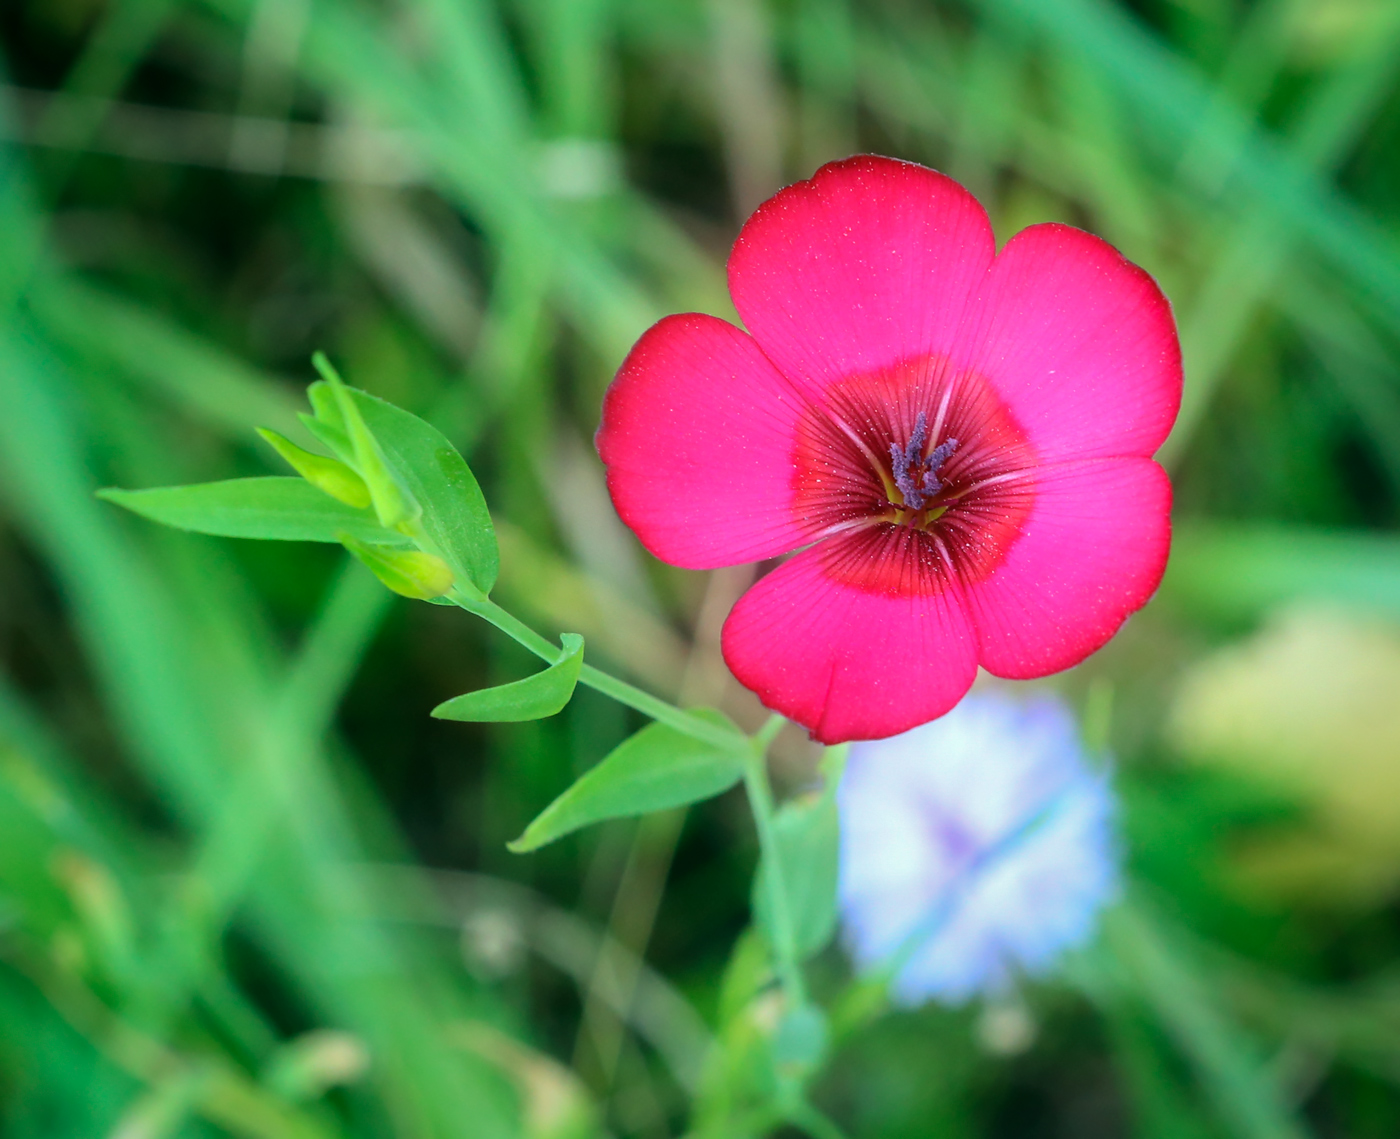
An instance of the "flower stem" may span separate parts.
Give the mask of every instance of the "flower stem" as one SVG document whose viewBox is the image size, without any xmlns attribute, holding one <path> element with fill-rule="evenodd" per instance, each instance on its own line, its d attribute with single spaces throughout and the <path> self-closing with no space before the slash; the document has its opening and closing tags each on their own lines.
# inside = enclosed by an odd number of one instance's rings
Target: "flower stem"
<svg viewBox="0 0 1400 1139">
<path fill-rule="evenodd" d="M 733 749 L 736 739 L 734 733 L 693 715 L 670 703 L 588 664 L 584 664 L 579 675 L 580 682 L 662 723 L 692 737 L 725 749 Z M 551 664 L 557 662 L 562 649 L 488 598 L 470 595 L 459 587 L 447 595 L 448 599 L 461 608 L 477 615 L 504 632 L 530 651 Z"/>
<path fill-rule="evenodd" d="M 775 811 L 766 758 L 768 747 L 787 722 L 783 716 L 775 714 L 747 740 L 745 752 L 745 785 L 759 840 L 777 973 L 791 1011 L 808 1005 L 808 995 L 798 956 L 785 876 L 775 828 Z M 694 716 L 680 708 L 586 663 L 580 671 L 580 682 L 689 736 L 728 750 L 734 747 L 736 738 L 733 732 Z M 558 660 L 562 649 L 482 594 L 460 586 L 446 595 L 449 601 L 489 622 L 540 658 L 552 664 Z M 792 1121 L 822 1139 L 839 1139 L 841 1134 L 835 1125 L 799 1099 Z"/>
<path fill-rule="evenodd" d="M 774 805 L 767 772 L 766 757 L 767 747 L 786 721 L 776 713 L 751 739 L 752 746 L 746 759 L 745 785 L 759 840 L 762 863 L 766 869 L 763 878 L 771 920 L 777 971 L 791 1010 L 807 1004 L 806 986 L 798 960 L 784 872 L 774 825 Z"/>
</svg>

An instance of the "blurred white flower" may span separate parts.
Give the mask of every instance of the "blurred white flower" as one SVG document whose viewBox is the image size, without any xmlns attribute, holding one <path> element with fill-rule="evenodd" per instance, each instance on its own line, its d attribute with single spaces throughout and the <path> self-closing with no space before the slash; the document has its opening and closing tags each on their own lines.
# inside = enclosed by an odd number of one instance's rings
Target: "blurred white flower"
<svg viewBox="0 0 1400 1139">
<path fill-rule="evenodd" d="M 1043 974 L 1064 950 L 1088 940 L 1099 912 L 1117 892 L 1119 873 L 1113 822 L 1114 802 L 1106 774 L 1089 767 L 1071 712 L 1062 701 L 1044 695 L 1025 702 L 993 692 L 972 695 L 940 719 L 887 740 L 853 743 L 838 797 L 842 830 L 840 896 L 847 945 L 861 970 L 893 969 L 892 998 L 911 1005 L 932 998 L 958 1004 L 977 994 L 1005 993 L 1018 975 Z"/>
</svg>

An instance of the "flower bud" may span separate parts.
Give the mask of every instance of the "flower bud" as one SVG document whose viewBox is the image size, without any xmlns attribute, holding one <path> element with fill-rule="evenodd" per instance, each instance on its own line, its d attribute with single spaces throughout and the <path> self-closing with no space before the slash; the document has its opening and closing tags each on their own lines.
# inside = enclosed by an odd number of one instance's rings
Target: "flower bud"
<svg viewBox="0 0 1400 1139">
<path fill-rule="evenodd" d="M 366 484 L 377 516 L 384 527 L 406 533 L 422 513 L 420 506 L 389 465 L 377 441 L 365 422 L 353 397 L 341 378 L 323 354 L 318 352 L 313 357 L 313 362 L 329 387 L 341 420 L 344 431 L 352 447 L 359 472 Z M 314 403 L 319 417 L 324 399 Z"/>
<path fill-rule="evenodd" d="M 374 573 L 385 586 L 400 595 L 419 600 L 431 600 L 445 594 L 453 588 L 455 578 L 447 563 L 435 555 L 416 550 L 408 550 L 367 544 L 356 539 L 343 531 L 336 538 Z"/>
<path fill-rule="evenodd" d="M 369 489 L 362 478 L 342 462 L 305 450 L 279 434 L 268 429 L 257 428 L 259 435 L 272 446 L 291 467 L 307 481 L 338 501 L 359 509 L 369 508 L 372 500 Z"/>
</svg>

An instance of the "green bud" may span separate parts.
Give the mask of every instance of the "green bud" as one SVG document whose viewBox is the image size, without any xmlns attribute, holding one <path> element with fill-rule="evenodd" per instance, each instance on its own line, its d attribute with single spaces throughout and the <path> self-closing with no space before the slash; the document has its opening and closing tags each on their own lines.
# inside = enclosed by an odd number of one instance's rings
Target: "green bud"
<svg viewBox="0 0 1400 1139">
<path fill-rule="evenodd" d="M 451 590 L 455 580 L 452 571 L 445 561 L 435 555 L 416 550 L 410 551 L 366 544 L 343 532 L 336 536 L 340 542 L 375 574 L 386 587 L 403 596 L 426 601 L 440 597 Z"/>
<path fill-rule="evenodd" d="M 370 492 L 363 479 L 342 462 L 307 451 L 274 431 L 258 427 L 258 433 L 304 479 L 338 501 L 359 509 L 368 508 L 371 504 Z"/>
<path fill-rule="evenodd" d="M 313 355 L 313 363 L 324 379 L 333 395 L 360 474 L 367 484 L 373 505 L 382 526 L 407 533 L 415 520 L 421 516 L 421 507 L 389 466 L 377 442 L 365 423 L 347 387 L 323 353 L 318 352 Z"/>
</svg>

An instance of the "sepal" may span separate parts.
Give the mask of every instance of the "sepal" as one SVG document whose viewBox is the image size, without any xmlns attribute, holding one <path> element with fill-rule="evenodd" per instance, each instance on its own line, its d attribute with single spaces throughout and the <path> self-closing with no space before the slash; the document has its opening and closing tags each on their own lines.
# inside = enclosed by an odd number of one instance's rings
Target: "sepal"
<svg viewBox="0 0 1400 1139">
<path fill-rule="evenodd" d="M 442 596 L 451 590 L 454 584 L 454 576 L 450 567 L 440 557 L 418 550 L 405 550 L 364 543 L 345 532 L 336 536 L 341 544 L 372 571 L 387 588 L 403 596 L 418 600 L 431 600 Z"/>
</svg>

